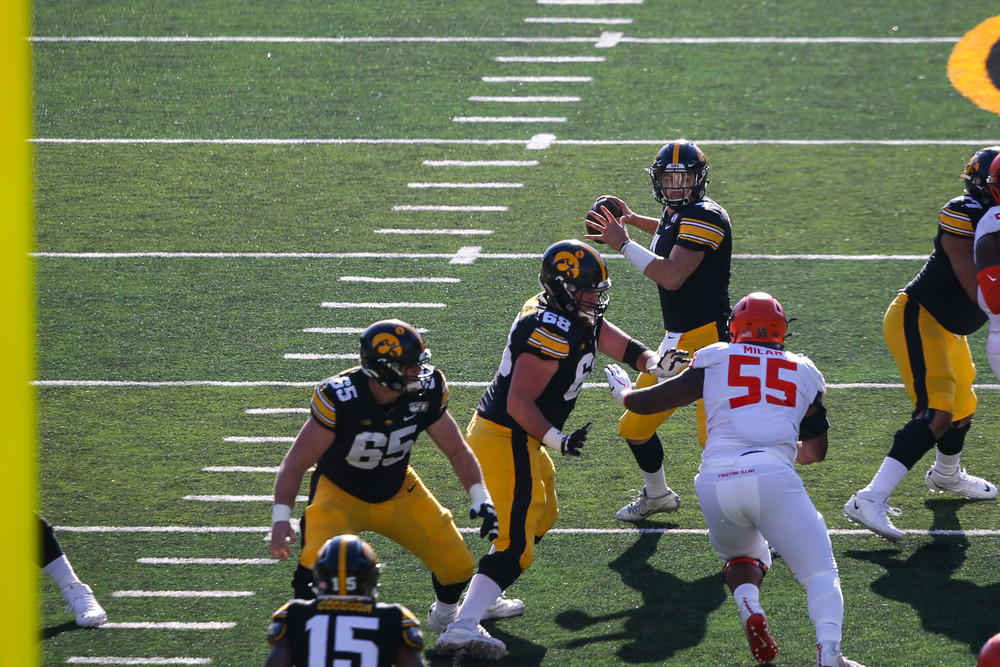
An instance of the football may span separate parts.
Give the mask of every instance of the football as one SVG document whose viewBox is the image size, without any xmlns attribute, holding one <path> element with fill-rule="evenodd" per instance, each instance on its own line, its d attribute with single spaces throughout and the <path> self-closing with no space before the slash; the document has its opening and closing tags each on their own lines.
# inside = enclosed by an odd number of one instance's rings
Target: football
<svg viewBox="0 0 1000 667">
<path fill-rule="evenodd" d="M 587 215 L 585 219 L 597 219 L 591 216 L 596 212 L 599 216 L 603 216 L 602 207 L 607 208 L 610 213 L 617 218 L 622 215 L 622 211 L 620 207 L 614 200 L 603 198 L 594 203 Z M 594 233 L 587 225 L 585 233 L 589 234 Z M 603 241 L 593 240 L 597 243 L 603 244 Z"/>
</svg>

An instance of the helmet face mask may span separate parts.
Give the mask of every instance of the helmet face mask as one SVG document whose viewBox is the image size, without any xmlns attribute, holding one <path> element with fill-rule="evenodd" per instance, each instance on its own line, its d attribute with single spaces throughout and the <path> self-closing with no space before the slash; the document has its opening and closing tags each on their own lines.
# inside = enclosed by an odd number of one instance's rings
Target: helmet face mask
<svg viewBox="0 0 1000 667">
<path fill-rule="evenodd" d="M 319 551 L 313 568 L 314 588 L 319 596 L 357 597 L 373 599 L 377 597 L 378 580 L 382 566 L 373 549 L 367 542 L 355 535 L 340 535 L 328 540 Z"/>
<path fill-rule="evenodd" d="M 974 154 L 968 163 L 961 177 L 965 182 L 965 192 L 988 207 L 997 204 L 1000 200 L 997 196 L 1000 192 L 995 192 L 996 188 L 990 185 L 990 178 L 993 173 L 992 165 L 1000 153 L 1000 146 L 993 146 L 980 149 Z"/>
<path fill-rule="evenodd" d="M 607 291 L 611 284 L 603 258 L 590 245 L 574 240 L 564 240 L 550 246 L 543 255 L 539 281 L 551 304 L 586 327 L 603 316 L 609 301 Z"/>
<path fill-rule="evenodd" d="M 754 292 L 741 299 L 734 307 L 729 323 L 730 337 L 732 343 L 750 343 L 775 346 L 782 349 L 787 330 L 787 320 L 782 306 L 772 295 L 762 292 Z"/>
<path fill-rule="evenodd" d="M 704 153 L 693 143 L 684 138 L 664 145 L 656 155 L 654 162 L 647 170 L 653 183 L 654 197 L 658 202 L 675 210 L 688 204 L 700 201 L 704 198 L 708 182 L 707 177 L 709 169 Z"/>
<path fill-rule="evenodd" d="M 373 378 L 381 385 L 400 393 L 421 393 L 427 389 L 435 368 L 427 363 L 431 358 L 431 353 L 425 346 L 418 332 L 408 324 L 399 320 L 382 320 L 369 326 L 361 335 L 360 348 L 361 367 L 364 373 Z"/>
</svg>

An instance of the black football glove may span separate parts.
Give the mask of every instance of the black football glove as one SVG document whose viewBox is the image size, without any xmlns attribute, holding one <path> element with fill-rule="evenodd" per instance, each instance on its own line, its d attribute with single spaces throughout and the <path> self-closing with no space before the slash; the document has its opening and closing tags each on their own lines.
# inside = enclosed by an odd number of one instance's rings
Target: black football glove
<svg viewBox="0 0 1000 667">
<path fill-rule="evenodd" d="M 470 510 L 470 519 L 481 517 L 483 520 L 479 533 L 481 538 L 486 538 L 492 541 L 497 539 L 499 535 L 498 521 L 498 517 L 494 507 L 491 503 L 486 502 L 479 506 L 478 511 L 474 508 Z"/>
<path fill-rule="evenodd" d="M 593 422 L 588 422 L 585 426 L 563 437 L 561 443 L 560 452 L 564 455 L 580 456 L 580 450 L 587 438 L 588 433 L 593 426 Z"/>
<path fill-rule="evenodd" d="M 677 375 L 689 365 L 691 359 L 687 351 L 672 348 L 664 351 L 662 356 L 651 358 L 647 367 L 646 372 L 660 378 L 671 378 Z"/>
</svg>

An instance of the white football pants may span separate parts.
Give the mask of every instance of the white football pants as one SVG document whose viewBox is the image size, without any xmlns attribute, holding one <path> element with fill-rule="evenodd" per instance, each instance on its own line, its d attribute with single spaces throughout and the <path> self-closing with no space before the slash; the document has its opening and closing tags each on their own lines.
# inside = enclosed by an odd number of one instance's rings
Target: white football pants
<svg viewBox="0 0 1000 667">
<path fill-rule="evenodd" d="M 771 557 L 768 544 L 774 547 L 806 590 L 810 617 L 816 628 L 818 642 L 840 641 L 843 616 L 843 600 L 838 571 L 824 519 L 815 508 L 794 468 L 778 461 L 769 453 L 739 456 L 738 465 L 729 468 L 715 467 L 700 471 L 695 480 L 695 489 L 709 532 L 709 539 L 723 560 L 744 556 L 756 558 L 770 567 Z"/>
</svg>

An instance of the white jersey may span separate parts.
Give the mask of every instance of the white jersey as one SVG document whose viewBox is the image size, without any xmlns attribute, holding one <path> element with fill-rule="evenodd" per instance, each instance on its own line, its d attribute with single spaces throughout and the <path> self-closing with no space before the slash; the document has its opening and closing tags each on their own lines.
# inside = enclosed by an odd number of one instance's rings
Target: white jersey
<svg viewBox="0 0 1000 667">
<path fill-rule="evenodd" d="M 707 420 L 708 437 L 702 459 L 701 470 L 733 467 L 741 455 L 755 451 L 766 451 L 792 467 L 796 456 L 800 424 L 811 404 L 825 393 L 825 379 L 810 359 L 802 355 L 757 345 L 738 343 L 716 343 L 696 351 L 690 367 L 703 369 L 705 373 L 703 396 Z"/>
<path fill-rule="evenodd" d="M 992 233 L 1000 232 L 1000 206 L 994 206 L 983 215 L 976 227 L 974 241 L 974 247 L 984 235 Z M 990 330 L 995 331 L 1000 330 L 1000 314 L 992 313 L 986 304 L 982 296 L 981 290 L 977 289 L 977 299 L 980 306 L 983 310 L 990 318 Z"/>
<path fill-rule="evenodd" d="M 989 333 L 987 343 L 987 352 L 990 364 L 995 375 L 1000 379 L 1000 314 L 991 312 L 983 297 L 981 289 L 977 287 L 977 300 L 980 307 L 989 317 Z M 974 242 L 974 247 L 985 234 L 1000 232 L 1000 206 L 993 206 L 981 218 L 976 227 Z"/>
</svg>

